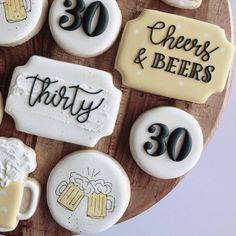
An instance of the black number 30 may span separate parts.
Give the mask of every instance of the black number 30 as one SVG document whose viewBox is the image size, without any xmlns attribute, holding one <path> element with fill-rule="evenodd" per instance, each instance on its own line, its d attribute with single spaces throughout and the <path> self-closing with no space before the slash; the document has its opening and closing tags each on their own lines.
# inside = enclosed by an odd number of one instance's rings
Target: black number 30
<svg viewBox="0 0 236 236">
<path fill-rule="evenodd" d="M 157 143 L 157 147 L 155 151 L 151 153 L 150 151 L 153 147 L 153 145 L 151 142 L 147 142 L 144 144 L 144 148 L 145 152 L 151 156 L 155 157 L 163 155 L 166 151 L 167 151 L 170 158 L 174 161 L 179 162 L 183 160 L 188 156 L 191 151 L 192 147 L 192 138 L 190 134 L 187 129 L 183 128 L 178 128 L 174 130 L 171 134 L 169 134 L 169 130 L 167 126 L 163 124 L 159 123 L 157 123 L 152 125 L 148 128 L 148 132 L 151 133 L 155 133 L 157 129 L 158 126 L 159 128 L 159 134 L 155 136 L 151 136 L 150 139 L 153 140 Z M 182 135 L 184 135 L 184 137 L 182 145 L 177 155 L 177 144 Z M 169 135 L 168 143 L 166 140 Z"/>
<path fill-rule="evenodd" d="M 77 29 L 82 25 L 84 31 L 89 37 L 93 37 L 98 36 L 103 33 L 106 29 L 108 24 L 109 19 L 109 15 L 107 9 L 101 1 L 96 1 L 92 3 L 85 9 L 85 4 L 83 0 L 76 0 L 76 5 L 73 9 L 69 9 L 65 11 L 70 14 L 74 17 L 73 23 L 69 26 L 65 26 L 63 25 L 69 21 L 69 17 L 65 15 L 62 16 L 59 20 L 59 26 L 63 29 L 69 31 L 73 31 Z M 99 15 L 95 29 L 92 29 L 92 23 L 96 13 L 99 9 Z M 63 5 L 67 8 L 71 8 L 72 4 L 71 0 L 65 0 Z M 81 11 L 82 12 L 85 11 L 82 19 L 81 15 Z"/>
</svg>

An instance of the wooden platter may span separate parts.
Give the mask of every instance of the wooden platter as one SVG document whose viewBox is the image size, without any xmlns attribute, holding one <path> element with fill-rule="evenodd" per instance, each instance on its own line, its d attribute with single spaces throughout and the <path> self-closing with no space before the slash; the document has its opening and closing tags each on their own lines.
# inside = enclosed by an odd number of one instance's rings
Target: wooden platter
<svg viewBox="0 0 236 236">
<path fill-rule="evenodd" d="M 6 48 L 0 47 L 0 88 L 6 101 L 8 90 L 13 69 L 17 66 L 25 64 L 31 56 L 35 54 L 47 57 L 79 64 L 96 68 L 111 72 L 114 77 L 114 84 L 123 91 L 123 96 L 120 110 L 117 121 L 115 130 L 112 136 L 102 139 L 94 149 L 101 151 L 110 155 L 119 161 L 128 174 L 132 185 L 132 198 L 129 207 L 121 221 L 131 218 L 147 209 L 159 201 L 171 191 L 179 182 L 181 178 L 170 180 L 164 180 L 156 179 L 146 174 L 135 164 L 130 153 L 129 146 L 129 135 L 132 124 L 140 114 L 149 109 L 159 106 L 166 105 L 179 107 L 195 116 L 203 129 L 205 144 L 209 141 L 216 128 L 229 94 L 230 78 L 226 88 L 222 93 L 213 95 L 205 105 L 199 105 L 190 103 L 153 95 L 133 90 L 122 85 L 120 74 L 113 68 L 120 37 L 117 40 L 114 46 L 104 54 L 95 58 L 87 59 L 70 56 L 58 47 L 55 43 L 49 31 L 48 23 L 46 23 L 43 29 L 35 38 L 24 44 L 14 48 Z M 0 128 L 0 135 L 9 137 L 11 136 L 19 138 L 31 147 L 36 148 L 38 167 L 32 176 L 40 181 L 43 188 L 42 195 L 38 210 L 31 220 L 20 222 L 16 230 L 7 234 L 14 236 L 25 235 L 44 236 L 69 236 L 71 233 L 62 228 L 54 222 L 49 212 L 46 202 L 45 189 L 48 176 L 50 172 L 57 162 L 66 155 L 74 151 L 86 148 L 30 135 L 16 131 L 14 125 L 12 118 L 5 114 L 3 122 Z M 131 1 L 117 0 L 123 15 L 123 28 L 127 21 L 137 17 L 144 8 L 154 9 L 185 16 L 216 24 L 225 29 L 227 38 L 232 41 L 232 26 L 229 2 L 226 0 L 203 0 L 202 6 L 197 10 L 182 10 L 170 7 L 166 5 L 159 0 L 129 0 Z"/>
</svg>

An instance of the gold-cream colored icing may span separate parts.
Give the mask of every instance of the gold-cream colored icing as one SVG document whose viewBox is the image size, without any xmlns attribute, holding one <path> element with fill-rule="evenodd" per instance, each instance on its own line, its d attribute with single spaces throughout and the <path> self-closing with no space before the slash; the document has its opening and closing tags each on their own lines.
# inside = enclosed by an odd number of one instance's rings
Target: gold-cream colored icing
<svg viewBox="0 0 236 236">
<path fill-rule="evenodd" d="M 17 221 L 17 216 L 19 213 L 23 195 L 23 189 L 24 189 L 22 181 L 18 181 L 10 184 L 6 187 L 0 187 L 0 228 L 9 229 L 14 229 L 16 226 L 18 222 Z"/>
<path fill-rule="evenodd" d="M 124 84 L 130 87 L 155 94 L 198 103 L 205 103 L 208 98 L 214 93 L 223 91 L 225 86 L 232 61 L 234 53 L 234 45 L 227 41 L 223 29 L 215 25 L 184 17 L 153 10 L 144 10 L 138 18 L 128 22 L 126 26 L 121 40 L 115 65 L 115 68 L 121 73 Z M 179 45 L 170 50 L 169 47 L 172 41 L 171 37 L 173 37 L 173 46 Z M 180 47 L 187 41 L 186 50 Z M 189 50 L 193 44 L 196 46 Z"/>
</svg>

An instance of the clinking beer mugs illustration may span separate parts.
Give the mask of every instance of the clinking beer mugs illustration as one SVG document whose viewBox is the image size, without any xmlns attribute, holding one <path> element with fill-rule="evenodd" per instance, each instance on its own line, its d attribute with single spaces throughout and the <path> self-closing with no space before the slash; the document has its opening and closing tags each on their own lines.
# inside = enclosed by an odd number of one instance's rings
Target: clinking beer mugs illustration
<svg viewBox="0 0 236 236">
<path fill-rule="evenodd" d="M 5 15 L 6 21 L 9 23 L 14 23 L 22 21 L 26 19 L 27 19 L 27 15 L 31 10 L 31 0 L 0 0 L 0 4 L 3 4 Z"/>
<path fill-rule="evenodd" d="M 70 211 L 74 212 L 84 198 L 87 198 L 87 216 L 94 219 L 102 219 L 106 217 L 108 212 L 113 212 L 115 208 L 115 199 L 113 196 L 109 195 L 112 191 L 112 184 L 102 179 L 96 180 L 90 180 L 86 177 L 80 175 L 80 174 L 73 172 L 70 176 L 69 182 L 63 181 L 59 184 L 56 190 L 56 194 L 58 197 L 57 201 L 61 206 Z"/>
</svg>

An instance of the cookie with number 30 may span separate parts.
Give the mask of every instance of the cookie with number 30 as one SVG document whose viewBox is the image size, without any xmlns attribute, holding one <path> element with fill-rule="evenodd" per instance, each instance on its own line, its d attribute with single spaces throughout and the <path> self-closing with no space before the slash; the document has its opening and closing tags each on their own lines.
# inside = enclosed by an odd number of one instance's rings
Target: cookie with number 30
<svg viewBox="0 0 236 236">
<path fill-rule="evenodd" d="M 68 53 L 76 56 L 87 57 L 92 57 L 101 54 L 111 47 L 118 35 L 121 27 L 122 17 L 118 4 L 115 0 L 102 0 L 98 1 L 90 0 L 54 0 L 51 7 L 49 17 L 49 23 L 52 34 L 57 44 Z"/>
<path fill-rule="evenodd" d="M 177 108 L 171 107 L 160 107 L 148 111 L 141 115 L 135 122 L 131 130 L 130 139 L 130 146 L 131 152 L 135 160 L 142 170 L 155 177 L 163 179 L 169 179 L 176 178 L 185 174 L 193 168 L 200 158 L 203 148 L 203 134 L 200 125 L 194 117 L 186 112 Z"/>
</svg>

